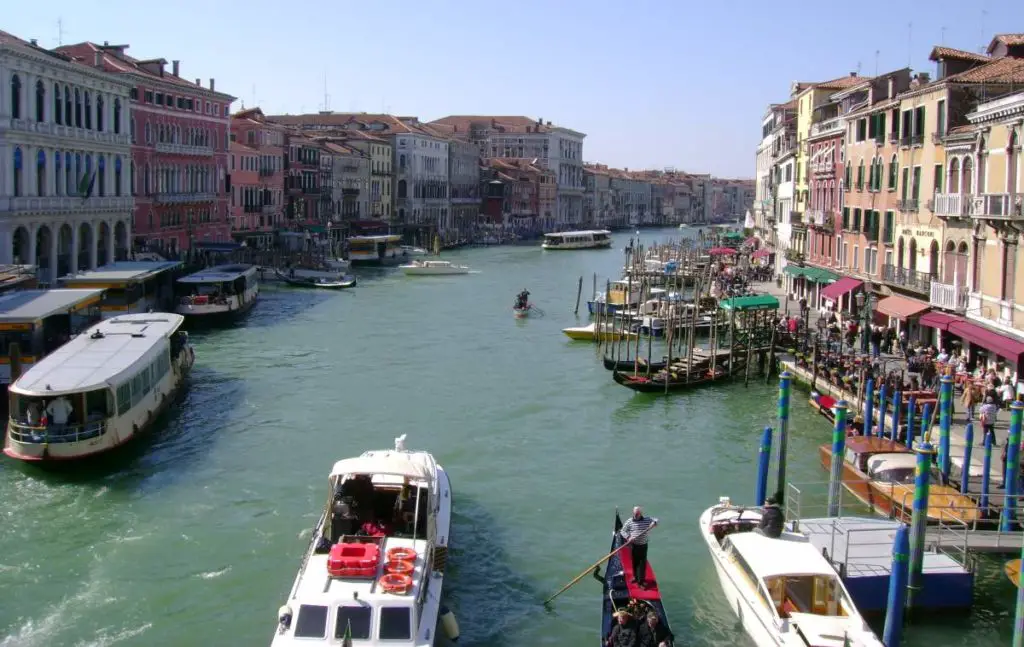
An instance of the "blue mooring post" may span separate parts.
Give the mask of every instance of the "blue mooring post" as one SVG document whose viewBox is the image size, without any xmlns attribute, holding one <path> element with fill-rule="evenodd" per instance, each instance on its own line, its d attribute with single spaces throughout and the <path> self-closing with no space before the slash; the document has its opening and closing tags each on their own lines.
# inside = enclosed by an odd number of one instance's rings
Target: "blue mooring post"
<svg viewBox="0 0 1024 647">
<path fill-rule="evenodd" d="M 891 441 L 899 441 L 899 435 L 900 417 L 902 405 L 902 394 L 900 390 L 896 389 L 893 395 L 893 402 L 891 426 Z"/>
<path fill-rule="evenodd" d="M 787 371 L 783 371 L 780 375 L 780 382 L 778 402 L 778 441 L 779 447 L 777 471 L 777 502 L 782 506 L 784 500 L 786 471 L 788 436 L 788 429 L 792 375 Z"/>
<path fill-rule="evenodd" d="M 1003 532 L 1008 532 L 1012 530 L 1016 519 L 1017 497 L 1020 487 L 1020 471 L 1019 460 L 1022 429 L 1022 419 L 1024 412 L 1024 403 L 1018 400 L 1011 403 L 1009 432 L 1007 443 L 1007 454 L 1004 486 L 1006 495 L 1002 509 L 999 529 Z"/>
<path fill-rule="evenodd" d="M 888 393 L 887 386 L 884 382 L 879 389 L 879 405 L 877 431 L 876 435 L 880 438 L 885 438 L 885 426 L 888 401 Z"/>
<path fill-rule="evenodd" d="M 986 434 L 984 440 L 983 470 L 980 495 L 979 500 L 979 506 L 984 514 L 988 514 L 989 506 L 990 480 L 990 475 L 992 459 L 993 439 L 991 435 Z"/>
<path fill-rule="evenodd" d="M 910 552 L 908 582 L 908 603 L 912 606 L 918 602 L 918 595 L 923 587 L 922 572 L 928 512 L 929 480 L 934 449 L 930 443 L 923 442 L 913 449 L 917 454 L 910 543 Z"/>
<path fill-rule="evenodd" d="M 943 485 L 948 485 L 951 466 L 950 445 L 950 438 L 952 415 L 953 377 L 949 375 L 942 375 L 939 392 L 939 418 L 940 430 L 938 454 L 939 469 L 942 477 Z"/>
<path fill-rule="evenodd" d="M 960 490 L 962 494 L 967 494 L 970 480 L 970 466 L 972 454 L 972 450 L 974 435 L 972 421 L 967 421 L 965 429 L 965 444 L 963 462 L 963 466 L 961 472 L 961 477 Z"/>
<path fill-rule="evenodd" d="M 874 405 L 874 382 L 873 378 L 868 378 L 865 385 L 864 398 L 862 403 L 863 419 L 862 433 L 866 436 L 872 436 Z"/>
<path fill-rule="evenodd" d="M 915 427 L 916 399 L 912 394 L 908 398 L 908 402 L 906 424 L 907 430 L 906 445 L 908 448 L 912 447 L 915 434 Z"/>
<path fill-rule="evenodd" d="M 831 467 L 828 494 L 828 517 L 839 517 L 842 478 L 845 455 L 846 434 L 848 407 L 846 400 L 841 400 L 834 405 L 834 413 L 835 417 L 832 441 Z"/>
<path fill-rule="evenodd" d="M 930 444 L 930 439 L 931 419 L 933 407 L 932 403 L 926 403 L 923 410 L 920 428 L 921 442 Z"/>
<path fill-rule="evenodd" d="M 886 647 L 899 647 L 902 636 L 904 609 L 906 605 L 909 551 L 909 532 L 906 524 L 901 524 L 897 529 L 894 539 L 888 595 L 883 637 L 883 642 Z"/>
<path fill-rule="evenodd" d="M 760 506 L 764 505 L 767 494 L 767 487 L 771 456 L 772 434 L 772 428 L 769 426 L 765 426 L 759 447 L 757 481 L 755 495 L 755 505 Z"/>
</svg>

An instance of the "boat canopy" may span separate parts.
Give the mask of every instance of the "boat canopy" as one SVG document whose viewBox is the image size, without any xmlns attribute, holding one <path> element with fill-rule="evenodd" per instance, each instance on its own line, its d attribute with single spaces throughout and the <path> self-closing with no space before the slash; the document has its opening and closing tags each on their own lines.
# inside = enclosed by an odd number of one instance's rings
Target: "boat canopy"
<svg viewBox="0 0 1024 647">
<path fill-rule="evenodd" d="M 782 538 L 770 538 L 755 532 L 731 533 L 728 538 L 734 549 L 743 559 L 758 578 L 778 576 L 821 575 L 836 576 L 836 571 L 832 566 L 805 537 L 785 533 Z"/>
<path fill-rule="evenodd" d="M 386 452 L 340 460 L 334 464 L 331 473 L 332 478 L 345 475 L 382 475 L 397 476 L 429 482 L 433 480 L 433 476 L 426 465 L 414 459 L 414 454 L 394 452 Z"/>
</svg>

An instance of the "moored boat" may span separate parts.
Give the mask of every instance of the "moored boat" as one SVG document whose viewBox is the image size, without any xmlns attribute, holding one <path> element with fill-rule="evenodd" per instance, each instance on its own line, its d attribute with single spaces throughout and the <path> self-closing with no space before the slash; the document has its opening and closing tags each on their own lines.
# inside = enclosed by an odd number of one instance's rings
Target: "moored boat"
<svg viewBox="0 0 1024 647">
<path fill-rule="evenodd" d="M 405 275 L 416 276 L 458 275 L 471 273 L 469 266 L 453 264 L 452 262 L 443 260 L 414 260 L 409 263 L 399 266 Z"/>
<path fill-rule="evenodd" d="M 278 273 L 278 278 L 287 284 L 294 287 L 307 288 L 330 289 L 334 290 L 351 288 L 357 286 L 357 281 L 355 277 L 351 276 L 343 276 L 339 278 L 332 279 L 324 278 L 295 278 Z"/>
<path fill-rule="evenodd" d="M 877 514 L 909 523 L 912 517 L 917 456 L 903 444 L 875 436 L 850 436 L 846 439 L 842 481 L 843 487 Z M 976 501 L 953 487 L 942 484 L 938 470 L 933 467 L 931 472 L 928 502 L 928 523 L 951 522 L 971 524 L 982 520 L 983 514 Z M 819 446 L 820 459 L 824 469 L 831 470 L 832 450 L 831 443 Z"/>
<path fill-rule="evenodd" d="M 208 268 L 178 279 L 176 283 L 176 290 L 178 297 L 176 312 L 187 317 L 200 319 L 237 318 L 247 313 L 257 301 L 259 294 L 258 270 L 255 266 L 246 264 L 231 264 Z"/>
<path fill-rule="evenodd" d="M 353 266 L 392 266 L 400 264 L 414 254 L 406 252 L 401 245 L 402 236 L 394 234 L 376 235 L 352 236 L 347 239 L 349 260 Z"/>
<path fill-rule="evenodd" d="M 185 318 L 172 313 L 149 313 L 117 316 L 96 324 L 33 366 L 9 387 L 10 411 L 4 453 L 14 459 L 37 462 L 80 460 L 118 447 L 146 432 L 182 389 L 194 361 L 194 354 L 186 333 L 179 330 Z"/>
<path fill-rule="evenodd" d="M 329 476 L 328 502 L 315 528 L 286 603 L 280 608 L 272 646 L 341 644 L 346 639 L 363 645 L 403 645 L 426 647 L 434 644 L 439 618 L 447 612 L 441 604 L 442 586 L 447 563 L 453 500 L 448 475 L 429 452 L 405 450 L 405 434 L 395 440 L 395 449 L 370 451 L 335 463 Z M 441 627 L 447 631 L 454 623 L 444 620 Z"/>
<path fill-rule="evenodd" d="M 329 258 L 314 262 L 300 263 L 276 271 L 279 278 L 287 277 L 294 279 L 323 279 L 329 281 L 338 281 L 343 280 L 350 266 L 350 262 L 343 259 Z"/>
<path fill-rule="evenodd" d="M 628 371 L 631 372 L 638 367 L 641 372 L 655 372 L 666 369 L 667 364 L 667 357 L 661 361 L 651 362 L 646 358 L 641 357 L 636 359 L 616 360 L 607 356 L 603 358 L 603 365 L 608 370 L 624 372 Z"/>
<path fill-rule="evenodd" d="M 730 609 L 735 613 L 747 634 L 758 647 L 883 647 L 860 614 L 832 564 L 801 534 L 784 531 L 777 539 L 755 531 L 760 522 L 760 509 L 733 506 L 726 496 L 718 504 L 705 511 L 699 518 L 699 530 L 705 540 Z"/>
<path fill-rule="evenodd" d="M 607 230 L 581 230 L 544 234 L 542 248 L 546 250 L 571 250 L 586 249 L 609 248 L 612 244 L 611 232 Z"/>
<path fill-rule="evenodd" d="M 532 306 L 528 305 L 524 307 L 513 307 L 514 318 L 525 318 L 529 316 Z"/>
<path fill-rule="evenodd" d="M 583 341 L 595 341 L 599 339 L 602 341 L 617 341 L 623 339 L 636 339 L 638 334 L 631 332 L 622 330 L 610 324 L 601 324 L 599 328 L 597 323 L 592 323 L 586 326 L 565 328 L 562 332 L 572 340 Z"/>
<path fill-rule="evenodd" d="M 627 622 L 637 625 L 646 621 L 646 617 L 651 611 L 658 616 L 659 624 L 671 633 L 671 628 L 653 569 L 648 562 L 644 587 L 642 588 L 633 581 L 634 572 L 631 551 L 627 548 L 621 548 L 624 541 L 619 533 L 623 525 L 619 514 L 616 509 L 610 553 L 619 550 L 608 560 L 603 578 L 596 569 L 594 575 L 603 583 L 602 604 L 601 645 L 604 647 L 616 622 L 616 614 L 623 612 L 628 614 Z"/>
<path fill-rule="evenodd" d="M 640 282 L 633 282 L 624 280 L 610 282 L 607 293 L 603 292 L 594 295 L 593 300 L 587 302 L 588 312 L 592 314 L 614 312 L 637 307 L 642 303 L 642 291 Z"/>
</svg>

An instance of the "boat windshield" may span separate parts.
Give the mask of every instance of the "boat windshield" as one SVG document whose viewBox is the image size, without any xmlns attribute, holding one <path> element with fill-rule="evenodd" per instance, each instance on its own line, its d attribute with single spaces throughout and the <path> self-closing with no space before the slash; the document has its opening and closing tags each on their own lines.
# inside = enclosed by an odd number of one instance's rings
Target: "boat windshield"
<svg viewBox="0 0 1024 647">
<path fill-rule="evenodd" d="M 794 613 L 800 613 L 834 617 L 848 616 L 853 607 L 841 587 L 836 575 L 786 575 L 766 577 L 764 581 L 776 610 L 781 618 L 787 618 Z"/>
<path fill-rule="evenodd" d="M 913 467 L 907 467 L 885 468 L 885 466 L 869 471 L 870 480 L 888 483 L 908 485 L 914 485 L 916 476 L 916 469 Z M 933 467 L 930 472 L 930 483 L 941 483 L 941 475 L 937 468 Z"/>
<path fill-rule="evenodd" d="M 13 440 L 25 443 L 47 443 L 76 442 L 101 435 L 104 430 L 105 422 L 113 410 L 113 393 L 108 389 L 102 388 L 86 392 L 52 397 L 27 396 L 10 393 L 10 419 L 9 432 Z"/>
</svg>

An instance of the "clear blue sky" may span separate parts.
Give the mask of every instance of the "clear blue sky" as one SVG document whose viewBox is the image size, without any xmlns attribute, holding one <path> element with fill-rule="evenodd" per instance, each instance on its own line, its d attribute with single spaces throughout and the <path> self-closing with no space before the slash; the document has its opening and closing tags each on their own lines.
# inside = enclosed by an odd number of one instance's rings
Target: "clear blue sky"
<svg viewBox="0 0 1024 647">
<path fill-rule="evenodd" d="M 3 30 L 56 47 L 61 21 L 64 44 L 88 40 L 130 44 L 129 54 L 139 58 L 180 59 L 182 77 L 217 80 L 217 89 L 232 93 L 250 107 L 254 101 L 269 114 L 323 109 L 325 74 L 330 109 L 415 115 L 426 121 L 449 114 L 501 114 L 539 117 L 586 133 L 584 159 L 628 168 L 675 168 L 724 176 L 752 176 L 761 118 L 768 103 L 785 100 L 791 80 L 823 81 L 858 69 L 867 76 L 878 72 L 907 66 L 935 74 L 927 53 L 937 44 L 977 51 L 995 33 L 1024 32 L 1024 0 L 891 0 L 768 2 L 757 0 L 557 0 L 492 3 L 480 1 L 318 0 L 182 0 L 169 4 L 107 0 L 92 2 L 53 0 L 5 13 Z"/>
</svg>

